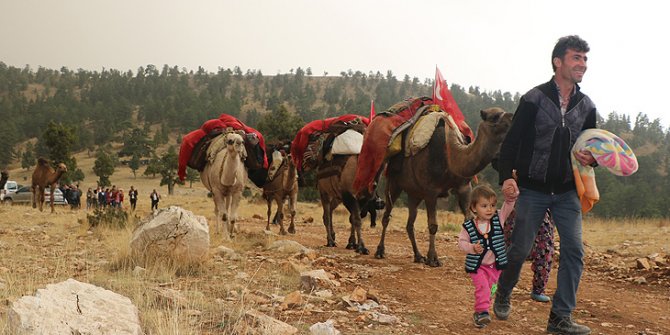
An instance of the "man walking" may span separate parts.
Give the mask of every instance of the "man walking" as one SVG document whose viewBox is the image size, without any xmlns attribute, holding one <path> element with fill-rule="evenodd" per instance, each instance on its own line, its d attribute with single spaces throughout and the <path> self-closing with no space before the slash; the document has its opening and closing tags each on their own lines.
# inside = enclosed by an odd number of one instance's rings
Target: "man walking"
<svg viewBox="0 0 670 335">
<path fill-rule="evenodd" d="M 528 255 L 546 212 L 550 210 L 560 237 L 560 249 L 561 253 L 557 284 L 547 327 L 548 333 L 563 334 L 590 334 L 590 329 L 586 326 L 575 323 L 571 316 L 576 304 L 576 294 L 583 269 L 582 221 L 581 205 L 576 190 L 570 159 L 570 150 L 582 130 L 596 127 L 596 108 L 590 98 L 582 93 L 579 86 L 587 67 L 587 53 L 589 49 L 588 43 L 577 36 L 567 36 L 559 39 L 554 48 L 551 58 L 554 75 L 551 80 L 532 89 L 523 96 L 515 113 L 513 123 L 502 145 L 499 162 L 499 174 L 503 189 L 512 187 L 519 196 L 516 205 L 517 218 L 508 253 L 509 264 L 500 277 L 494 304 L 494 313 L 499 319 L 506 320 L 511 312 L 511 292 L 518 281 L 522 265 Z M 575 154 L 580 164 L 594 166 L 595 160 L 587 150 Z M 512 178 L 512 170 L 517 170 L 518 181 Z"/>
</svg>

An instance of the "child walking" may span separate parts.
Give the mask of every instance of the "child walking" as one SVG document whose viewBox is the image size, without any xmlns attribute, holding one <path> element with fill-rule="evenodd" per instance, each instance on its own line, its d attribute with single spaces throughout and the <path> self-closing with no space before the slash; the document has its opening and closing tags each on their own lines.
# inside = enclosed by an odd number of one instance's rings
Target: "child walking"
<svg viewBox="0 0 670 335">
<path fill-rule="evenodd" d="M 503 228 L 504 222 L 513 209 L 517 195 L 512 189 L 504 190 L 505 201 L 500 210 L 496 210 L 497 198 L 496 194 L 490 186 L 480 185 L 472 190 L 469 208 L 476 218 L 465 221 L 459 236 L 458 246 L 460 250 L 466 253 L 465 269 L 472 279 L 475 290 L 475 311 L 473 315 L 474 324 L 479 328 L 483 328 L 491 322 L 489 310 L 491 304 L 492 286 L 496 284 L 501 271 L 507 263 L 507 259 Z"/>
</svg>

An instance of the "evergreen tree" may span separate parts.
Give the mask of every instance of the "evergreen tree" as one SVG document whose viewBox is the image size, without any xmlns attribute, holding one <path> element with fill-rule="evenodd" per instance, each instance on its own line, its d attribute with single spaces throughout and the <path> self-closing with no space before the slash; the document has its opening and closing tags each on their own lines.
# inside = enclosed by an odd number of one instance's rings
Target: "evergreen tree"
<svg viewBox="0 0 670 335">
<path fill-rule="evenodd" d="M 34 151 L 34 147 L 32 143 L 28 142 L 26 145 L 25 151 L 22 153 L 21 158 L 21 167 L 26 170 L 28 170 L 32 168 L 36 163 L 36 159 Z"/>
<path fill-rule="evenodd" d="M 174 192 L 174 185 L 180 182 L 177 175 L 178 163 L 178 156 L 176 150 L 174 146 L 170 146 L 167 151 L 160 159 L 160 163 L 159 172 L 162 177 L 160 182 L 160 186 L 167 185 L 168 189 L 168 194 L 172 195 Z"/>
<path fill-rule="evenodd" d="M 115 155 L 112 154 L 103 149 L 99 149 L 96 154 L 96 159 L 94 163 L 93 171 L 99 178 L 98 182 L 98 186 L 104 187 L 112 185 L 109 178 L 115 171 L 116 159 Z"/>
<path fill-rule="evenodd" d="M 265 114 L 258 124 L 258 130 L 262 133 L 265 138 L 267 143 L 273 143 L 271 142 L 292 140 L 297 132 L 300 130 L 304 123 L 302 119 L 298 116 L 289 112 L 285 106 L 281 105 L 278 109 L 270 113 Z"/>
</svg>

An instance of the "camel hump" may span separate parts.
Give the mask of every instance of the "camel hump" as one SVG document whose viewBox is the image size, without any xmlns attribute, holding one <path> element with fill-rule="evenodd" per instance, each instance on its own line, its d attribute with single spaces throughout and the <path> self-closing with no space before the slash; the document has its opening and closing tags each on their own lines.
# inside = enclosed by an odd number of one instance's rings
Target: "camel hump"
<svg viewBox="0 0 670 335">
<path fill-rule="evenodd" d="M 50 163 L 49 162 L 46 158 L 43 157 L 39 157 L 38 160 L 38 165 L 46 167 L 50 167 Z"/>
</svg>

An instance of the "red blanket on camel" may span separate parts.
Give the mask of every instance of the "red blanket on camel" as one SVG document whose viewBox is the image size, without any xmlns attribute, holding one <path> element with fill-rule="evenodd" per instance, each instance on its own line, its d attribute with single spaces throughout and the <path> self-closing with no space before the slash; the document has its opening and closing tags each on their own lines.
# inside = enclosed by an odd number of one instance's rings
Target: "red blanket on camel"
<svg viewBox="0 0 670 335">
<path fill-rule="evenodd" d="M 259 139 L 259 143 L 263 153 L 263 167 L 267 169 L 268 165 L 266 153 L 265 142 L 262 134 L 255 129 L 247 126 L 236 118 L 226 114 L 221 114 L 218 119 L 212 119 L 207 121 L 199 128 L 189 133 L 183 137 L 180 149 L 178 163 L 178 177 L 183 181 L 186 176 L 186 168 L 194 147 L 200 139 L 215 129 L 225 129 L 229 127 L 233 128 L 235 130 L 242 130 L 247 133 L 254 133 Z"/>
<path fill-rule="evenodd" d="M 315 120 L 308 123 L 297 133 L 291 144 L 291 155 L 294 163 L 298 170 L 302 170 L 303 157 L 306 149 L 309 143 L 309 136 L 315 132 L 325 132 L 334 122 L 341 121 L 348 122 L 358 118 L 367 126 L 370 122 L 369 118 L 353 114 L 346 114 L 341 116 L 329 118 L 321 120 Z"/>
</svg>

